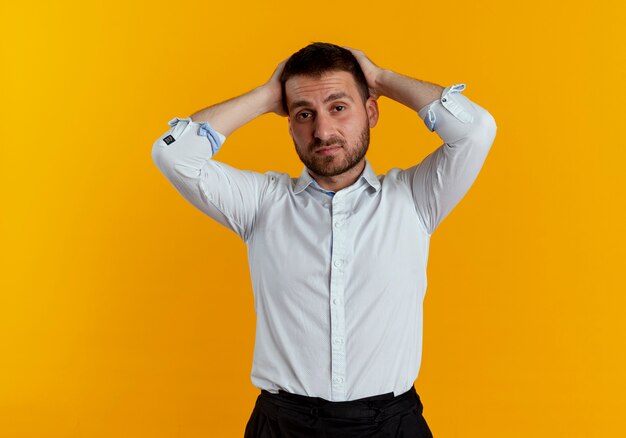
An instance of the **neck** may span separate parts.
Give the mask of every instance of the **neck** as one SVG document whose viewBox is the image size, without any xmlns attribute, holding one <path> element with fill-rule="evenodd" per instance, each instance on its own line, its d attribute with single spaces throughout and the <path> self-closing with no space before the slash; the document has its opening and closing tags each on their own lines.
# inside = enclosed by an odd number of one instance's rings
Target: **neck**
<svg viewBox="0 0 626 438">
<path fill-rule="evenodd" d="M 341 174 L 333 176 L 324 176 L 318 175 L 308 169 L 309 174 L 311 175 L 320 186 L 326 190 L 336 192 L 353 184 L 359 177 L 362 173 L 365 167 L 365 158 L 362 161 L 351 169 Z"/>
</svg>

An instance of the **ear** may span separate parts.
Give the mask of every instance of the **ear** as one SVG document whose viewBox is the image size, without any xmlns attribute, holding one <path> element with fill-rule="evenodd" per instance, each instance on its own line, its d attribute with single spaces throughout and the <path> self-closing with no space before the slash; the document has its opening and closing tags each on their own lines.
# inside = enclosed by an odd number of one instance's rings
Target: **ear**
<svg viewBox="0 0 626 438">
<path fill-rule="evenodd" d="M 365 104 L 365 106 L 368 118 L 369 126 L 371 128 L 375 127 L 377 123 L 379 115 L 378 105 L 377 104 L 377 100 L 371 97 L 369 97 Z"/>
<path fill-rule="evenodd" d="M 293 140 L 293 133 L 291 123 L 291 119 L 289 115 L 287 115 L 288 125 L 288 127 L 289 133 Z"/>
</svg>

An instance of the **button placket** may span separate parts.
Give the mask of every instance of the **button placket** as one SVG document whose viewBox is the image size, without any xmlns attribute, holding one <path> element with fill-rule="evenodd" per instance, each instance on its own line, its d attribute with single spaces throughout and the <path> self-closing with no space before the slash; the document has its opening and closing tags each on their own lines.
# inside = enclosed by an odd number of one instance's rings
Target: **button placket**
<svg viewBox="0 0 626 438">
<path fill-rule="evenodd" d="M 345 348 L 345 311 L 344 304 L 346 249 L 346 228 L 343 221 L 346 216 L 346 204 L 343 198 L 343 194 L 337 194 L 333 197 L 331 218 L 332 222 L 332 239 L 333 243 L 331 253 L 330 309 L 331 325 L 330 339 L 331 343 L 331 399 L 338 401 L 345 400 L 346 391 L 345 384 L 346 353 Z"/>
</svg>

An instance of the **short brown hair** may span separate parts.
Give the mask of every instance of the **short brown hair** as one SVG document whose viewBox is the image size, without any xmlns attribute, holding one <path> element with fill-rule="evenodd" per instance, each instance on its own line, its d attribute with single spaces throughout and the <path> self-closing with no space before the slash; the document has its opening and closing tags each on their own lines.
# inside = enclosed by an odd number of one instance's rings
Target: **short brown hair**
<svg viewBox="0 0 626 438">
<path fill-rule="evenodd" d="M 282 100 L 284 109 L 288 114 L 288 109 L 286 99 L 285 84 L 288 79 L 294 76 L 300 75 L 320 77 L 325 73 L 335 71 L 345 71 L 351 73 L 354 79 L 364 104 L 369 97 L 369 90 L 365 76 L 357 60 L 354 56 L 351 51 L 330 43 L 314 42 L 295 53 L 289 58 L 284 67 L 280 77 L 282 96 Z"/>
</svg>

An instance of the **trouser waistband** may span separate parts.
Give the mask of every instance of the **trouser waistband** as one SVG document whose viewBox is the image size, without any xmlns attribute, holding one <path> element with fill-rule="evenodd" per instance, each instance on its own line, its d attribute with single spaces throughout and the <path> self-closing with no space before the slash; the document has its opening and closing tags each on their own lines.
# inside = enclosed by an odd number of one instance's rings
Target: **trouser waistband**
<svg viewBox="0 0 626 438">
<path fill-rule="evenodd" d="M 335 402 L 316 397 L 311 397 L 290 393 L 280 390 L 278 394 L 271 393 L 265 390 L 261 391 L 259 401 L 263 407 L 275 413 L 279 410 L 285 409 L 311 415 L 316 417 L 354 419 L 368 419 L 378 420 L 389 417 L 412 408 L 417 408 L 421 414 L 423 408 L 418 394 L 413 386 L 407 392 L 394 397 L 393 392 L 356 400 Z"/>
</svg>

